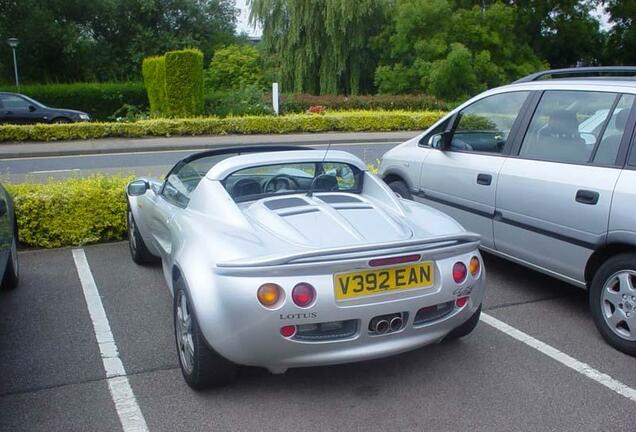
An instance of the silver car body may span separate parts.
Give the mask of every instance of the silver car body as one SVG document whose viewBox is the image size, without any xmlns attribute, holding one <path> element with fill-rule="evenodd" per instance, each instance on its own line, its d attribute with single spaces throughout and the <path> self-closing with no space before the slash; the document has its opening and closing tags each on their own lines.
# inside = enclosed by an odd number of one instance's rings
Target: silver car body
<svg viewBox="0 0 636 432">
<path fill-rule="evenodd" d="M 636 81 L 618 78 L 601 80 L 589 79 L 559 79 L 520 83 L 493 89 L 468 100 L 421 134 L 387 152 L 381 159 L 380 176 L 388 182 L 399 181 L 406 183 L 415 200 L 437 208 L 453 217 L 468 230 L 482 234 L 482 249 L 584 288 L 589 284 L 595 270 L 606 257 L 621 250 L 634 250 L 636 246 L 636 221 L 633 210 L 636 199 L 636 168 L 628 158 L 636 116 L 634 103 L 614 111 L 629 114 L 623 135 L 617 141 L 617 158 L 605 163 L 576 163 L 525 157 L 518 151 L 543 92 L 593 92 L 626 95 L 630 101 L 636 93 Z M 468 107 L 493 95 L 510 94 L 514 92 L 527 92 L 529 96 L 520 113 L 517 130 L 512 130 L 502 154 L 466 151 L 440 151 L 431 139 L 443 124 Z M 602 124 L 597 118 L 607 115 L 607 110 L 600 110 L 579 124 L 579 132 L 586 145 L 590 145 L 589 132 Z M 613 117 L 608 123 L 612 127 Z"/>
<path fill-rule="evenodd" d="M 341 151 L 329 151 L 326 161 L 347 163 L 363 171 L 363 188 L 359 194 L 337 192 L 290 194 L 236 203 L 223 186 L 224 178 L 240 169 L 270 164 L 311 162 L 322 161 L 325 151 L 300 150 L 242 154 L 224 159 L 212 167 L 192 192 L 188 205 L 184 209 L 167 202 L 161 195 L 162 182 L 150 179 L 150 188 L 141 196 L 128 196 L 129 203 L 143 239 L 150 251 L 160 257 L 166 282 L 172 291 L 175 277 L 182 276 L 187 287 L 204 337 L 215 351 L 236 364 L 267 367 L 271 372 L 282 372 L 290 367 L 322 365 L 370 359 L 394 354 L 439 341 L 477 312 L 483 297 L 485 272 L 483 268 L 474 278 L 470 273 L 464 282 L 457 284 L 452 279 L 452 267 L 458 260 L 468 264 L 471 257 L 478 256 L 479 236 L 466 231 L 454 220 L 433 208 L 399 198 L 355 156 Z M 369 269 L 371 258 L 393 257 L 421 253 L 421 261 L 433 261 L 434 286 L 391 292 L 338 301 L 334 294 L 334 274 Z M 280 336 L 281 326 L 330 322 L 356 319 L 355 331 L 348 335 L 320 340 L 300 340 Z M 368 328 L 370 320 L 377 316 L 396 312 L 407 314 L 405 326 L 394 334 L 374 335 Z M 285 302 L 274 310 L 262 306 L 257 299 L 257 290 L 262 283 L 277 283 L 285 291 Z M 300 281 L 312 284 L 316 291 L 316 302 L 308 308 L 300 308 L 291 301 L 290 290 Z M 420 325 L 412 324 L 419 309 L 440 304 L 453 305 L 444 316 Z M 469 294 L 471 300 L 463 307 L 454 307 L 457 297 Z M 293 197 L 301 200 L 288 207 L 282 201 Z"/>
</svg>

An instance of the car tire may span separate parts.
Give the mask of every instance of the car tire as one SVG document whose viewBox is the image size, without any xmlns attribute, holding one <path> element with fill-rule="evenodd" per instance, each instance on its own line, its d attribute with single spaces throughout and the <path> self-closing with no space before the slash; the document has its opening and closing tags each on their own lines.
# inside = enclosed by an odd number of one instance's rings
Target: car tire
<svg viewBox="0 0 636 432">
<path fill-rule="evenodd" d="M 389 188 L 395 192 L 399 197 L 410 200 L 412 197 L 411 193 L 408 187 L 403 181 L 397 180 L 389 183 L 388 184 Z"/>
<path fill-rule="evenodd" d="M 133 261 L 138 264 L 141 265 L 157 261 L 157 257 L 149 251 L 139 231 L 130 207 L 127 211 L 127 230 L 129 243 L 129 247 Z"/>
<path fill-rule="evenodd" d="M 71 123 L 71 120 L 67 118 L 63 117 L 58 117 L 51 120 L 51 123 L 56 124 L 64 124 Z"/>
<path fill-rule="evenodd" d="M 12 290 L 18 287 L 19 280 L 19 267 L 17 251 L 18 238 L 17 235 L 17 228 L 14 228 L 14 233 L 9 257 L 2 280 L 0 285 L 3 290 Z"/>
<path fill-rule="evenodd" d="M 479 322 L 480 317 L 481 313 L 481 303 L 476 312 L 466 321 L 458 327 L 454 329 L 445 337 L 444 341 L 451 341 L 459 339 L 468 335 L 474 330 Z"/>
<path fill-rule="evenodd" d="M 590 311 L 595 324 L 602 337 L 612 346 L 618 350 L 632 356 L 636 356 L 636 254 L 620 254 L 606 260 L 595 273 L 590 285 L 589 300 Z"/>
<path fill-rule="evenodd" d="M 186 383 L 195 390 L 199 390 L 226 385 L 232 382 L 235 378 L 238 370 L 238 366 L 224 358 L 213 350 L 202 335 L 194 310 L 191 306 L 191 301 L 182 279 L 178 278 L 175 282 L 173 308 L 175 339 L 179 364 Z"/>
</svg>

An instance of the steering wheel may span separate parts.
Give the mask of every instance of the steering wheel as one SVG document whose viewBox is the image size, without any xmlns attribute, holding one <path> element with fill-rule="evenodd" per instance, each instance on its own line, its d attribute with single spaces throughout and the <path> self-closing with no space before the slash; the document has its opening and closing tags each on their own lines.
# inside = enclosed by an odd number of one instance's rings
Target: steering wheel
<svg viewBox="0 0 636 432">
<path fill-rule="evenodd" d="M 266 182 L 263 188 L 264 192 L 276 192 L 281 189 L 294 190 L 299 189 L 300 187 L 297 181 L 292 177 L 286 174 L 278 174 L 273 177 Z M 279 181 L 286 183 L 282 189 L 278 187 Z"/>
</svg>

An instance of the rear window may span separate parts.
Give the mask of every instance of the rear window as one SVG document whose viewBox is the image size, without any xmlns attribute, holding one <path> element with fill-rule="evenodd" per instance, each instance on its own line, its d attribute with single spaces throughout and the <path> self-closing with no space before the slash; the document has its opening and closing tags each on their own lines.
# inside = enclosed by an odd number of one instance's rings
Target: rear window
<svg viewBox="0 0 636 432">
<path fill-rule="evenodd" d="M 227 177 L 222 183 L 231 197 L 238 202 L 254 200 L 269 196 L 298 193 L 344 191 L 357 193 L 361 190 L 362 173 L 359 169 L 346 163 L 336 162 L 307 162 L 303 163 L 295 163 L 273 164 L 251 167 L 236 171 Z"/>
</svg>

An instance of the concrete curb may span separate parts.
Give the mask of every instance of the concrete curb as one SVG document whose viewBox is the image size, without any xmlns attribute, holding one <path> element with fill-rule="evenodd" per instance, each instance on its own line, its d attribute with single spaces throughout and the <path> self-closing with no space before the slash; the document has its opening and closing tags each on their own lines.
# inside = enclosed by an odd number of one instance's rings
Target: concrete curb
<svg viewBox="0 0 636 432">
<path fill-rule="evenodd" d="M 121 138 L 107 138 L 94 140 L 41 142 L 21 142 L 0 144 L 0 159 L 22 158 L 118 153 L 131 153 L 178 150 L 195 150 L 236 145 L 312 144 L 321 145 L 335 143 L 343 144 L 366 143 L 399 143 L 407 140 L 417 135 L 420 131 L 401 131 L 397 132 L 350 133 L 344 132 L 309 134 L 267 135 L 237 135 L 181 137 Z"/>
</svg>

